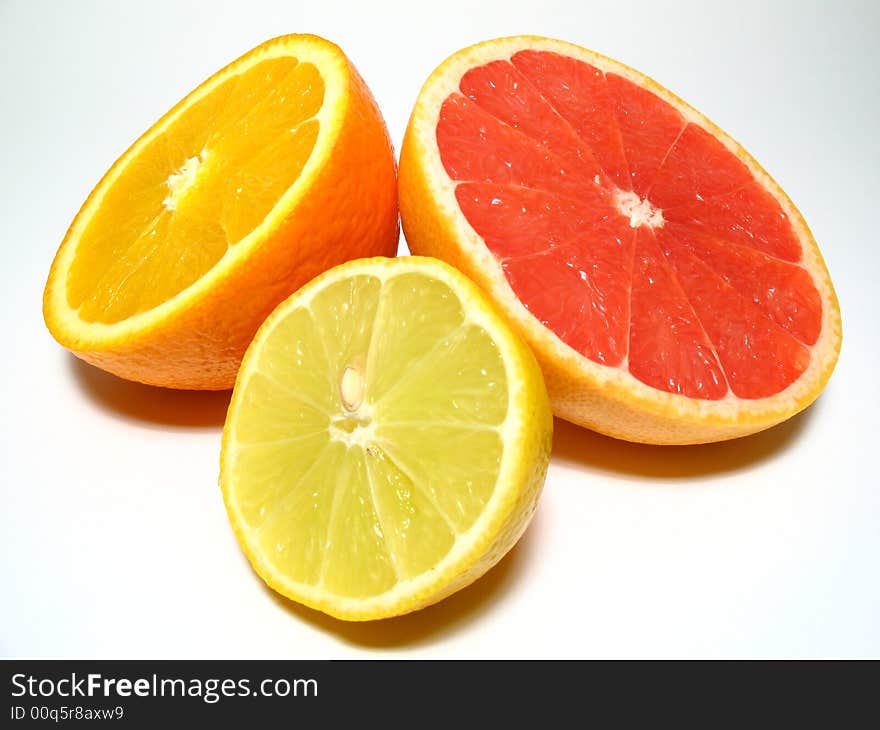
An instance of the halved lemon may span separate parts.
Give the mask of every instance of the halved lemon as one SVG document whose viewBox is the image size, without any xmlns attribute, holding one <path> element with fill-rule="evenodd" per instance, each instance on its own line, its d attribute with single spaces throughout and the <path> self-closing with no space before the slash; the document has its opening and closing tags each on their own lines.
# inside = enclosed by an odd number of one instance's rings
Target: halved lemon
<svg viewBox="0 0 880 730">
<path fill-rule="evenodd" d="M 279 305 L 262 326 L 243 359 L 224 429 L 220 481 L 232 526 L 253 567 L 269 586 L 291 599 L 345 620 L 366 620 L 394 616 L 424 607 L 471 583 L 497 562 L 522 535 L 535 509 L 548 465 L 552 428 L 549 399 L 534 356 L 476 286 L 454 268 L 431 258 L 409 257 L 398 259 L 375 258 L 353 261 L 326 272 Z"/>
</svg>

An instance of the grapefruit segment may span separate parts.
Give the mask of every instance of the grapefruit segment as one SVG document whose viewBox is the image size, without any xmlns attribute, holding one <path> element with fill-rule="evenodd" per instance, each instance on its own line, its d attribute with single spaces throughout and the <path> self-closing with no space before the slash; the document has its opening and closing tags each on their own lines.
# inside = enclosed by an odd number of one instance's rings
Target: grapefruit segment
<svg viewBox="0 0 880 730">
<path fill-rule="evenodd" d="M 726 379 L 713 346 L 681 286 L 657 245 L 650 231 L 637 231 L 631 298 L 632 315 L 629 332 L 629 371 L 642 382 L 657 389 L 694 398 L 716 400 L 724 397 L 728 390 Z"/>
<path fill-rule="evenodd" d="M 589 179 L 603 171 L 590 150 L 578 136 L 574 129 L 555 111 L 525 77 L 508 62 L 498 61 L 471 70 L 462 79 L 460 87 L 464 95 L 499 121 L 517 130 L 555 154 L 579 177 Z"/>
<path fill-rule="evenodd" d="M 606 81 L 615 110 L 625 155 L 629 168 L 632 189 L 643 197 L 649 189 L 666 157 L 683 130 L 686 123 L 680 112 L 651 92 L 615 73 L 606 73 Z"/>
<path fill-rule="evenodd" d="M 728 193 L 701 200 L 697 199 L 664 210 L 664 219 L 686 224 L 693 228 L 709 233 L 723 240 L 749 247 L 790 262 L 800 262 L 802 255 L 802 248 L 791 222 L 779 203 L 759 181 L 753 181 Z"/>
<path fill-rule="evenodd" d="M 455 54 L 436 70 L 421 92 L 403 144 L 399 185 L 402 223 L 411 251 L 443 258 L 460 267 L 489 292 L 538 352 L 557 415 L 615 436 L 654 443 L 679 443 L 725 439 L 769 427 L 807 406 L 818 396 L 836 362 L 840 344 L 839 307 L 820 253 L 804 221 L 787 196 L 744 149 L 693 108 L 645 76 L 613 60 L 563 42 L 526 36 L 490 41 Z"/>
<path fill-rule="evenodd" d="M 654 205 L 664 209 L 694 201 L 710 199 L 742 188 L 753 179 L 745 164 L 736 158 L 719 140 L 703 128 L 693 124 L 687 124 L 667 153 L 646 193 Z"/>
<path fill-rule="evenodd" d="M 820 295 L 811 277 L 803 267 L 773 257 L 751 248 L 706 234 L 702 230 L 669 221 L 657 234 L 660 240 L 671 245 L 683 245 L 723 278 L 731 286 L 751 301 L 774 322 L 788 331 L 806 345 L 814 345 L 819 337 L 822 321 L 822 308 Z"/>
<path fill-rule="evenodd" d="M 506 124 L 461 94 L 455 93 L 443 103 L 437 128 L 437 139 L 448 152 L 442 159 L 447 172 L 453 180 L 485 182 L 520 186 L 552 192 L 577 199 L 599 195 L 592 177 L 575 174 L 568 162 L 522 132 Z M 492 140 L 491 146 L 486 145 L 487 138 Z"/>
<path fill-rule="evenodd" d="M 732 390 L 737 397 L 753 399 L 770 396 L 782 390 L 803 373 L 809 363 L 810 354 L 806 347 L 790 334 L 770 320 L 750 301 L 737 292 L 718 274 L 684 247 L 674 245 L 674 239 L 670 236 L 665 238 L 664 254 L 671 263 L 676 277 L 715 348 Z"/>
<path fill-rule="evenodd" d="M 582 236 L 585 228 L 619 218 L 607 201 L 599 199 L 593 205 L 544 191 L 524 187 L 486 183 L 461 183 L 456 188 L 456 200 L 471 225 L 480 233 L 487 245 L 500 260 L 542 253 L 554 248 L 573 243 Z"/>
<path fill-rule="evenodd" d="M 615 107 L 607 91 L 605 77 L 598 69 L 558 54 L 522 51 L 512 56 L 510 62 L 544 98 L 561 118 L 565 120 L 617 187 L 627 190 L 631 188 L 629 171 L 617 122 L 615 118 Z M 584 104 L 586 98 L 590 103 Z"/>
<path fill-rule="evenodd" d="M 580 238 L 570 239 L 568 245 L 531 256 L 506 259 L 502 265 L 508 281 L 528 310 L 572 348 L 595 362 L 616 366 L 621 365 L 627 353 L 627 335 L 629 324 L 629 291 L 633 252 L 634 231 L 619 217 L 612 219 L 593 222 L 582 231 Z M 541 276 L 535 276 L 536 269 L 541 271 Z"/>
</svg>

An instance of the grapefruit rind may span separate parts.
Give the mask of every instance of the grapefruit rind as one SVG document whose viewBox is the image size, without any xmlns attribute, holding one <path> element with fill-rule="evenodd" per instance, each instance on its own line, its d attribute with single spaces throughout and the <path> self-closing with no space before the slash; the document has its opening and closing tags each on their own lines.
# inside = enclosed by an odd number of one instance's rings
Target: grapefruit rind
<svg viewBox="0 0 880 730">
<path fill-rule="evenodd" d="M 825 263 L 805 220 L 784 191 L 744 148 L 709 119 L 649 77 L 610 58 L 567 42 L 533 36 L 517 36 L 484 42 L 459 51 L 441 64 L 423 85 L 406 131 L 400 157 L 399 194 L 403 231 L 412 253 L 441 257 L 467 274 L 499 304 L 535 352 L 544 374 L 555 415 L 607 435 L 631 441 L 658 444 L 682 444 L 712 442 L 744 436 L 777 425 L 810 405 L 819 396 L 834 368 L 840 351 L 841 329 L 839 306 Z M 461 79 L 470 68 L 511 57 L 521 50 L 548 51 L 578 59 L 607 72 L 613 72 L 652 92 L 678 110 L 687 121 L 700 126 L 720 140 L 779 202 L 802 246 L 802 265 L 811 275 L 822 301 L 822 324 L 819 338 L 811 348 L 811 362 L 799 378 L 774 396 L 745 400 L 730 394 L 714 402 L 650 388 L 623 368 L 602 366 L 580 355 L 534 317 L 516 297 L 497 260 L 461 212 L 455 197 L 455 184 L 443 167 L 436 137 L 441 105 L 448 96 L 458 91 Z"/>
</svg>

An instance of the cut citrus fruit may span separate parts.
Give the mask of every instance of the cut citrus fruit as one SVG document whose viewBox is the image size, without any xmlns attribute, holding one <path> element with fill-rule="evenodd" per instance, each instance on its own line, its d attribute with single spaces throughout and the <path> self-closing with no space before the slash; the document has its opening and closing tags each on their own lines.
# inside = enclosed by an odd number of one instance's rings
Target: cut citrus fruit
<svg viewBox="0 0 880 730">
<path fill-rule="evenodd" d="M 338 47 L 316 36 L 289 35 L 266 42 L 224 68 L 184 98 L 130 147 L 97 185 L 74 220 L 53 262 L 44 294 L 44 316 L 54 338 L 85 360 L 123 377 L 155 385 L 200 389 L 231 388 L 243 353 L 260 323 L 282 299 L 319 273 L 343 261 L 367 255 L 395 255 L 398 236 L 394 158 L 385 124 L 367 87 Z"/>
<path fill-rule="evenodd" d="M 429 605 L 475 580 L 500 559 L 523 533 L 534 511 L 547 469 L 552 429 L 551 409 L 541 373 L 531 352 L 475 285 L 454 269 L 434 259 L 408 257 L 397 259 L 374 258 L 350 262 L 324 273 L 281 304 L 260 328 L 241 365 L 223 434 L 221 485 L 231 523 L 256 572 L 278 593 L 342 619 L 367 620 L 402 614 Z"/>
<path fill-rule="evenodd" d="M 740 436 L 772 426 L 811 404 L 827 382 L 839 354 L 841 333 L 838 303 L 822 257 L 800 213 L 781 189 L 745 150 L 705 117 L 651 79 L 611 59 L 567 43 L 535 37 L 516 37 L 485 42 L 454 54 L 431 75 L 419 95 L 402 147 L 399 185 L 402 225 L 411 251 L 443 258 L 464 271 L 491 295 L 537 353 L 556 415 L 615 437 L 652 443 L 707 442 Z"/>
</svg>

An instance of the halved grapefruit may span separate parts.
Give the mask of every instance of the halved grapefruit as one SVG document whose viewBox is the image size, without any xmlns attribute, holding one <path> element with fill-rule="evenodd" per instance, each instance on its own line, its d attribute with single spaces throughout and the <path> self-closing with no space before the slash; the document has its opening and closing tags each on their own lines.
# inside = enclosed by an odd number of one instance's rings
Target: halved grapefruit
<svg viewBox="0 0 880 730">
<path fill-rule="evenodd" d="M 613 60 L 565 42 L 535 37 L 512 37 L 485 42 L 456 53 L 435 70 L 422 89 L 408 126 L 401 154 L 399 185 L 402 225 L 411 251 L 442 258 L 464 271 L 492 296 L 532 346 L 542 367 L 557 416 L 612 436 L 639 442 L 680 444 L 723 440 L 753 433 L 785 420 L 813 402 L 826 384 L 838 357 L 841 338 L 840 313 L 833 286 L 819 250 L 801 214 L 780 187 L 743 148 L 708 119 L 650 78 Z"/>
</svg>

